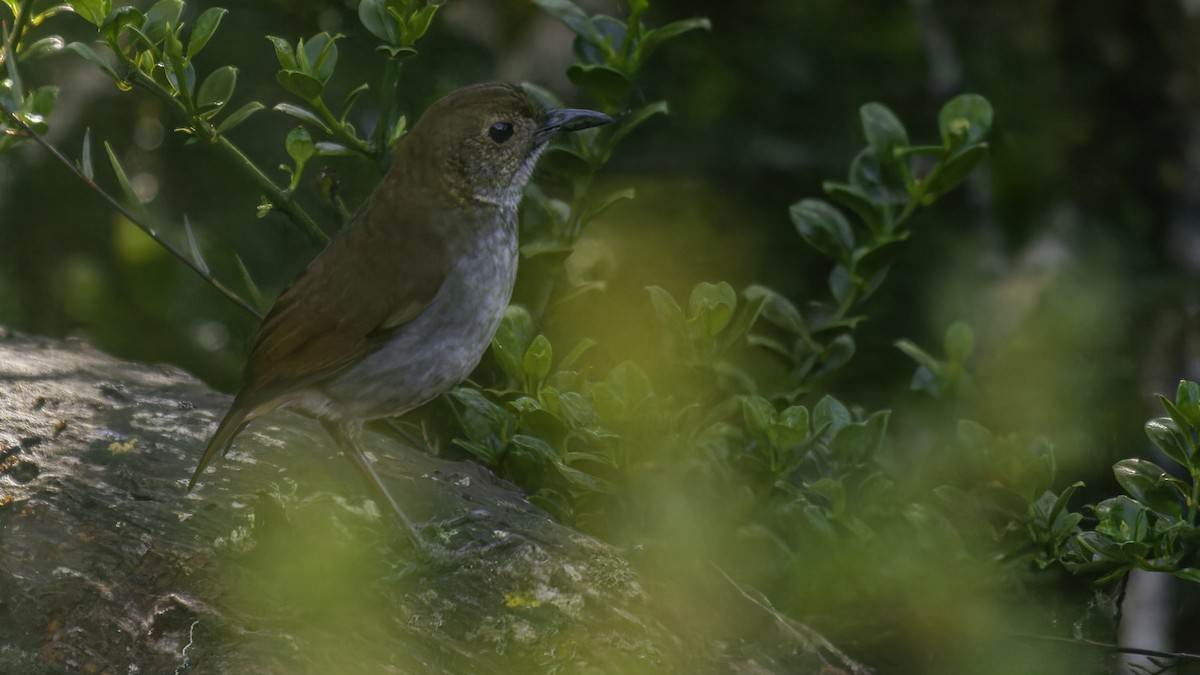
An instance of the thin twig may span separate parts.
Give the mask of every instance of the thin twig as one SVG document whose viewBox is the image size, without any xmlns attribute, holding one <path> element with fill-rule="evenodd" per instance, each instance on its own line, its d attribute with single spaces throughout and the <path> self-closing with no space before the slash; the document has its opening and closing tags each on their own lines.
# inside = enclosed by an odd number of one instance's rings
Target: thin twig
<svg viewBox="0 0 1200 675">
<path fill-rule="evenodd" d="M 1071 644 L 1109 650 L 1120 653 L 1168 659 L 1191 660 L 1200 660 L 1200 654 L 1181 652 L 1166 652 L 1150 649 L 1123 646 L 1084 638 L 1072 638 L 1060 636 L 1052 636 L 1021 633 L 1010 633 L 1014 637 L 1029 640 L 1038 640 Z"/>
<path fill-rule="evenodd" d="M 222 134 L 216 136 L 216 147 L 231 157 L 235 166 L 239 167 L 265 192 L 267 197 L 274 206 L 290 217 L 291 221 L 295 224 L 317 244 L 326 244 L 330 238 L 296 202 L 289 191 L 280 187 L 234 144 Z M 158 96 L 169 107 L 197 132 L 211 139 L 215 133 L 205 122 L 197 122 L 183 102 L 173 96 L 145 73 L 136 69 L 136 65 L 123 54 L 119 54 L 133 70 L 133 77 L 135 82 Z"/>
<path fill-rule="evenodd" d="M 872 675 L 873 669 L 852 659 L 821 635 L 811 628 L 787 616 L 775 609 L 767 598 L 757 591 L 745 588 L 730 577 L 727 573 L 714 563 L 710 563 L 713 567 L 742 597 L 768 614 L 781 632 L 785 633 L 809 651 L 814 651 L 823 659 L 826 653 L 834 655 L 840 663 L 838 665 L 856 675 Z"/>
<path fill-rule="evenodd" d="M 0 111 L 16 124 L 27 136 L 33 139 L 50 153 L 76 176 L 98 194 L 113 208 L 133 224 L 149 236 L 172 255 L 206 281 L 227 298 L 260 320 L 262 316 L 256 307 L 238 295 L 200 267 L 195 261 L 160 237 L 154 229 L 145 223 L 128 208 L 81 171 L 73 161 L 52 145 L 34 130 L 18 115 L 0 102 Z"/>
</svg>

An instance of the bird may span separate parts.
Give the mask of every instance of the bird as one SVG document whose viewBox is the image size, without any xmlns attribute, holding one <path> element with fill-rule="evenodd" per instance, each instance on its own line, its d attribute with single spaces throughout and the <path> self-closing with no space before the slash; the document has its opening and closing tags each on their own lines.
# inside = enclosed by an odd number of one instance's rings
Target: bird
<svg viewBox="0 0 1200 675">
<path fill-rule="evenodd" d="M 375 471 L 358 441 L 364 422 L 409 412 L 465 380 L 482 358 L 511 299 L 518 263 L 518 206 L 537 160 L 555 135 L 610 123 L 611 116 L 590 110 L 544 107 L 519 85 L 485 82 L 456 89 L 430 105 L 413 127 L 393 147 L 393 162 L 377 186 L 326 246 L 276 299 L 251 342 L 242 385 L 208 443 L 187 487 L 190 492 L 218 452 L 227 453 L 234 438 L 254 420 L 280 409 L 297 409 L 314 416 L 413 543 L 422 546 L 418 531 Z"/>
</svg>

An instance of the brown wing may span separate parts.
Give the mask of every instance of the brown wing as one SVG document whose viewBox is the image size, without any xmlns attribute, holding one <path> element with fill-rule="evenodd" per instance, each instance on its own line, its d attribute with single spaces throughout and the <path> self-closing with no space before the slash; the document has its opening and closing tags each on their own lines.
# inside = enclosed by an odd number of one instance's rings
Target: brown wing
<svg viewBox="0 0 1200 675">
<path fill-rule="evenodd" d="M 376 347 L 391 331 L 416 317 L 431 302 L 445 278 L 449 263 L 444 245 L 434 229 L 418 214 L 411 214 L 409 223 L 385 222 L 376 217 L 373 222 L 361 222 L 377 204 L 368 204 L 286 290 L 280 295 L 261 326 L 252 349 L 244 390 L 257 405 L 334 374 L 356 362 Z M 394 220 L 396 213 L 376 214 Z"/>
</svg>

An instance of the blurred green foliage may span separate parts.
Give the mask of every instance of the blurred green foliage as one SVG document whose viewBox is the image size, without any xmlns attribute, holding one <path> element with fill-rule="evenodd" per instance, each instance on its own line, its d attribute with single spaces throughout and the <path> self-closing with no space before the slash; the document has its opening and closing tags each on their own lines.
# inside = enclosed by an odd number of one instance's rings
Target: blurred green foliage
<svg viewBox="0 0 1200 675">
<path fill-rule="evenodd" d="M 1197 162 L 1188 150 L 1200 88 L 1197 12 L 1191 3 L 936 2 L 759 3 L 379 0 L 241 3 L 227 11 L 207 3 L 1 0 L 0 101 L 124 205 L 119 214 L 27 140 L 14 120 L 0 120 L 0 323 L 41 333 L 84 335 L 115 354 L 179 364 L 223 388 L 236 383 L 254 316 L 363 199 L 389 160 L 387 148 L 440 92 L 481 79 L 527 80 L 547 104 L 570 98 L 617 115 L 618 123 L 576 134 L 548 151 L 523 206 L 521 274 L 516 299 L 475 378 L 410 419 L 433 427 L 439 453 L 474 458 L 517 482 L 553 516 L 629 549 L 645 574 L 680 589 L 671 613 L 704 612 L 716 568 L 881 672 L 1067 672 L 1095 666 L 1092 656 L 1023 635 L 1112 639 L 1115 616 L 1099 616 L 1085 582 L 1121 579 L 1131 569 L 1160 570 L 1196 582 L 1197 385 L 1186 381 L 1153 421 L 1141 393 L 1193 379 Z M 753 644 L 771 639 L 725 624 L 728 637 Z M 1180 651 L 1200 649 L 1180 635 Z"/>
</svg>

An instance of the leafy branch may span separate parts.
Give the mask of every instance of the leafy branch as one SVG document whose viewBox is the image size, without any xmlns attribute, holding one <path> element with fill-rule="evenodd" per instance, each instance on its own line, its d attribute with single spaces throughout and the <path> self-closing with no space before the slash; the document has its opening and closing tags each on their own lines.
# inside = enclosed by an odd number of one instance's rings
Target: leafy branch
<svg viewBox="0 0 1200 675">
<path fill-rule="evenodd" d="M 144 213 L 135 213 L 136 208 L 127 206 L 96 183 L 91 155 L 90 135 L 85 135 L 82 159 L 77 164 L 47 141 L 18 114 L 0 102 L 0 110 L 22 133 L 22 137 L 33 139 L 127 220 L 150 237 L 184 265 L 193 271 L 227 298 L 260 320 L 263 316 L 256 306 L 230 289 L 213 276 L 200 251 L 189 222 L 184 217 L 184 226 L 190 250 L 190 256 L 173 245 L 148 224 Z M 113 169 L 129 203 L 137 204 L 137 199 L 123 169 L 111 148 L 106 144 L 106 149 Z M 258 293 L 243 264 L 241 269 L 253 295 Z"/>
<path fill-rule="evenodd" d="M 126 91 L 138 85 L 161 99 L 181 122 L 180 131 L 191 136 L 191 142 L 202 141 L 214 145 L 224 154 L 262 190 L 270 204 L 289 216 L 290 220 L 314 242 L 324 243 L 329 237 L 293 198 L 292 189 L 280 187 L 270 178 L 239 148 L 226 137 L 228 133 L 264 107 L 260 102 L 250 102 L 217 120 L 227 107 L 235 91 L 238 69 L 228 64 L 213 71 L 198 84 L 193 59 L 211 40 L 227 10 L 215 6 L 199 14 L 184 46 L 184 23 L 180 20 L 184 7 L 183 0 L 161 0 L 144 13 L 133 6 L 112 7 L 112 0 L 69 0 L 73 10 L 96 27 L 111 58 L 80 42 L 71 43 L 68 48 L 96 65 Z"/>
<path fill-rule="evenodd" d="M 537 5 L 575 32 L 574 50 L 575 61 L 568 69 L 568 77 L 598 104 L 599 109 L 616 117 L 612 124 L 571 134 L 564 142 L 549 149 L 541 163 L 546 172 L 565 183 L 571 197 L 566 201 L 550 197 L 534 185 L 526 191 L 527 205 L 523 219 L 522 252 L 525 265 L 521 284 L 527 290 L 522 296 L 537 318 L 545 313 L 564 278 L 563 264 L 588 223 L 615 204 L 635 197 L 633 188 L 620 188 L 598 196 L 591 190 L 595 174 L 608 162 L 619 143 L 632 132 L 657 115 L 666 115 L 669 107 L 664 100 L 633 106 L 636 77 L 650 55 L 664 42 L 696 29 L 711 29 L 711 23 L 705 18 L 684 19 L 652 30 L 641 20 L 650 3 L 646 0 L 630 2 L 627 20 L 600 14 L 591 16 L 571 0 L 534 0 Z M 562 105 L 546 91 L 530 87 L 548 105 Z M 573 289 L 565 297 L 574 297 L 599 285 Z"/>
<path fill-rule="evenodd" d="M 804 199 L 790 206 L 791 219 L 802 238 L 819 253 L 834 262 L 828 282 L 833 302 L 806 318 L 794 304 L 770 289 L 755 286 L 747 290 L 747 297 L 763 299 L 763 317 L 776 335 L 761 332 L 750 336 L 750 341 L 791 362 L 794 389 L 787 397 L 794 398 L 814 380 L 836 371 L 852 357 L 856 349 L 851 330 L 864 318 L 854 313 L 880 288 L 900 245 L 912 235 L 912 216 L 960 184 L 987 155 L 985 138 L 994 118 L 990 104 L 981 96 L 966 93 L 947 102 L 939 112 L 940 145 L 912 145 L 905 127 L 891 110 L 879 103 L 868 103 L 860 109 L 861 126 L 868 144 L 852 161 L 847 182 L 826 182 L 823 187 L 826 196 L 858 217 L 851 220 L 835 205 L 821 199 Z M 950 341 L 955 354 L 965 357 L 959 336 Z M 917 168 L 933 162 L 923 174 Z M 918 357 L 912 349 L 902 346 L 911 356 Z"/>
</svg>

